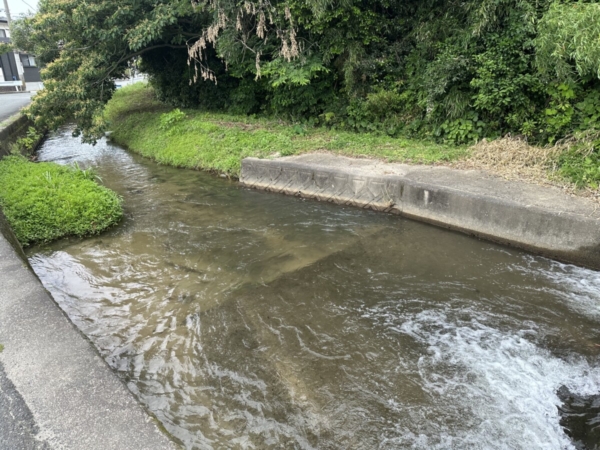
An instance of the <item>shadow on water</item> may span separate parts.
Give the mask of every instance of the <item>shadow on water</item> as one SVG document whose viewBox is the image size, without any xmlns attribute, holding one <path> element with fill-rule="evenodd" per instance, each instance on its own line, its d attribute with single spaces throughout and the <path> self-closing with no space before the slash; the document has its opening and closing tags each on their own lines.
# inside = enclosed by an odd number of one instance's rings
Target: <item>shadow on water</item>
<svg viewBox="0 0 600 450">
<path fill-rule="evenodd" d="M 40 159 L 95 166 L 105 183 L 125 199 L 126 217 L 121 225 L 95 238 L 66 240 L 29 250 L 30 262 L 46 287 L 138 397 L 186 448 L 515 449 L 597 448 L 597 397 L 600 390 L 600 273 L 558 263 L 440 229 L 386 215 L 242 189 L 234 183 L 202 173 L 159 166 L 102 141 L 95 149 L 82 145 L 65 130 L 51 137 L 40 150 Z"/>
</svg>

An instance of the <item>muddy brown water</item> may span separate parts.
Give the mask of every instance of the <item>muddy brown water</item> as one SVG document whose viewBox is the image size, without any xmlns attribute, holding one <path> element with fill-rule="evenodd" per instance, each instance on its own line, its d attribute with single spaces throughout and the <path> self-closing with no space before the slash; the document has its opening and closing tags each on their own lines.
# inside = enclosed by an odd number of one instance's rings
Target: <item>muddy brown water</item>
<svg viewBox="0 0 600 450">
<path fill-rule="evenodd" d="M 563 264 L 394 216 L 243 189 L 233 182 L 209 174 L 160 166 L 102 140 L 96 147 L 84 146 L 64 129 L 47 140 L 39 152 L 40 159 L 95 168 L 105 184 L 124 197 L 126 216 L 122 224 L 99 236 L 86 239 L 70 239 L 29 249 L 28 256 L 36 273 L 74 323 L 86 334 L 134 393 L 184 448 L 287 449 L 548 449 L 595 448 L 599 418 L 593 396 L 600 393 L 600 273 Z M 577 408 L 587 401 L 591 404 L 584 414 Z M 573 410 L 575 425 L 564 419 Z"/>
</svg>

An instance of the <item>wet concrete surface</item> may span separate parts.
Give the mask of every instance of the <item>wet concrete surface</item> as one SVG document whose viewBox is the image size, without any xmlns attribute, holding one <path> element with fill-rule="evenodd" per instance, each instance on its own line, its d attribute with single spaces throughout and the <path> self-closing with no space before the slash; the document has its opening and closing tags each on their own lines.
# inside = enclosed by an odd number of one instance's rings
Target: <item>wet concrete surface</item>
<svg viewBox="0 0 600 450">
<path fill-rule="evenodd" d="M 596 249 L 600 243 L 600 211 L 591 200 L 571 196 L 557 188 L 505 180 L 482 171 L 453 169 L 445 167 L 400 164 L 315 153 L 297 156 L 268 159 L 247 158 L 243 160 L 240 182 L 243 186 L 284 194 L 394 213 L 418 220 L 530 251 L 558 260 L 600 270 L 600 253 Z"/>
</svg>

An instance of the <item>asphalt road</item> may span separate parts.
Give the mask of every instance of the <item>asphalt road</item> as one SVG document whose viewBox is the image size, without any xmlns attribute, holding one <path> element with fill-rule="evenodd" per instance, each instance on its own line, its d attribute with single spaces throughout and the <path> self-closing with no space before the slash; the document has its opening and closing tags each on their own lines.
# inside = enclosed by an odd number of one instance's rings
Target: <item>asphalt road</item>
<svg viewBox="0 0 600 450">
<path fill-rule="evenodd" d="M 0 122 L 4 121 L 17 112 L 22 108 L 30 103 L 32 94 L 30 93 L 18 93 L 16 94 L 0 94 Z"/>
</svg>

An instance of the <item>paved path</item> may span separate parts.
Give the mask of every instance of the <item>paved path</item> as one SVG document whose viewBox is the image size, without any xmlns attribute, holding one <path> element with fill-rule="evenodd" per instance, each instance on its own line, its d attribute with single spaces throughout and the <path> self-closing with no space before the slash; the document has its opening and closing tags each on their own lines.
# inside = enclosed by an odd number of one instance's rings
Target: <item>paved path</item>
<svg viewBox="0 0 600 450">
<path fill-rule="evenodd" d="M 76 328 L 57 305 L 28 266 L 18 247 L 14 246 L 14 238 L 0 213 L 0 342 L 3 346 L 0 356 L 0 449 L 28 450 L 47 449 L 100 450 L 170 450 L 177 448 L 158 428 L 123 383 L 101 358 L 91 344 Z"/>
<path fill-rule="evenodd" d="M 30 103 L 32 94 L 30 93 L 20 93 L 16 94 L 0 94 L 0 123 L 16 113 L 22 108 Z"/>
<path fill-rule="evenodd" d="M 36 439 L 39 430 L 34 420 L 31 412 L 18 392 L 12 383 L 7 377 L 1 364 L 0 365 L 0 449 L 37 450 L 46 450 L 50 448 L 46 442 Z"/>
</svg>

